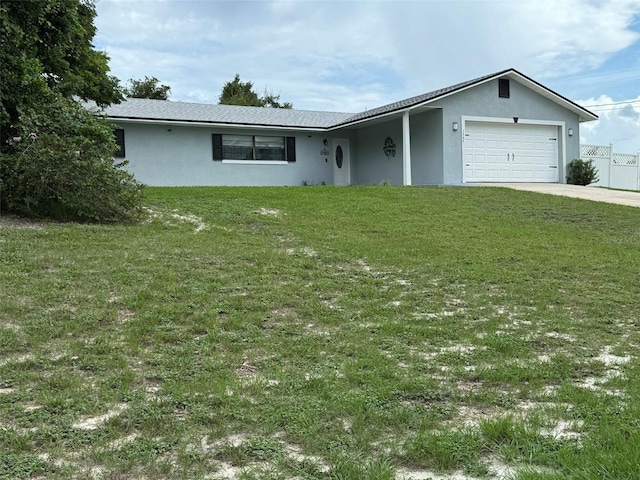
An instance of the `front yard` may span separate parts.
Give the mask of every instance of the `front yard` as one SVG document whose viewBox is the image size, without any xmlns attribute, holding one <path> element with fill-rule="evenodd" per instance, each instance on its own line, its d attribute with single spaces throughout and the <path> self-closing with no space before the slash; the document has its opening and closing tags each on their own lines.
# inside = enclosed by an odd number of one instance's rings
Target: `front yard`
<svg viewBox="0 0 640 480">
<path fill-rule="evenodd" d="M 133 226 L 97 226 L 0 220 L 0 478 L 191 479 L 502 479 L 535 480 L 634 479 L 640 470 L 640 209 L 496 188 L 405 188 L 383 187 L 208 188 L 148 189 L 149 222 Z"/>
</svg>

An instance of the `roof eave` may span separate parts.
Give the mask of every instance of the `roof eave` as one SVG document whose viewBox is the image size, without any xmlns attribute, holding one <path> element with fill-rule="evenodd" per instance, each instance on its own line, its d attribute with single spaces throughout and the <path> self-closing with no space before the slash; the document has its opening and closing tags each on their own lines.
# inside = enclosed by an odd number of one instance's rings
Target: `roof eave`
<svg viewBox="0 0 640 480">
<path fill-rule="evenodd" d="M 580 122 L 584 122 L 597 120 L 599 118 L 596 114 L 561 95 L 553 91 L 536 81 L 514 69 L 510 69 L 508 75 L 509 77 L 514 78 L 522 83 L 528 84 L 527 86 L 541 95 L 557 103 L 578 115 Z"/>
<path fill-rule="evenodd" d="M 185 120 L 163 119 L 152 119 L 141 117 L 107 116 L 108 120 L 115 123 L 121 122 L 128 123 L 136 123 L 181 126 L 221 127 L 252 128 L 267 128 L 283 130 L 298 130 L 323 132 L 327 130 L 327 127 L 313 126 L 298 126 L 271 124 L 265 124 L 257 123 L 253 124 L 226 122 L 213 122 Z"/>
</svg>

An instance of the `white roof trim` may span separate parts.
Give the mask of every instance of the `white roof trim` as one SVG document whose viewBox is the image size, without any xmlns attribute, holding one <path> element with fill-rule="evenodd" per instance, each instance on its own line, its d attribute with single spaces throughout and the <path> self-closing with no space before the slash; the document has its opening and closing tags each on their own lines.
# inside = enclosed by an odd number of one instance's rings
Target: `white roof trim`
<svg viewBox="0 0 640 480">
<path fill-rule="evenodd" d="M 222 127 L 232 129 L 251 129 L 280 130 L 299 131 L 324 132 L 328 129 L 319 127 L 299 127 L 285 126 L 235 123 L 215 122 L 189 121 L 179 120 L 168 120 L 122 117 L 106 116 L 113 124 L 126 123 L 132 123 L 149 124 L 173 126 L 192 126 L 216 128 Z"/>
</svg>

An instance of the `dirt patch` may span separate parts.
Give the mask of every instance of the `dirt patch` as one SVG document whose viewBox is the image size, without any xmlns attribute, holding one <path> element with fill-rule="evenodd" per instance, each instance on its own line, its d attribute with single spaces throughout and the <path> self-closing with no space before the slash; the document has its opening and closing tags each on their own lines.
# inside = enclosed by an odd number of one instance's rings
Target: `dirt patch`
<svg viewBox="0 0 640 480">
<path fill-rule="evenodd" d="M 274 216 L 278 217 L 282 215 L 281 211 L 277 209 L 273 209 L 265 208 L 264 207 L 259 209 L 257 213 L 261 215 L 270 216 Z"/>
<path fill-rule="evenodd" d="M 118 311 L 117 320 L 118 324 L 124 324 L 130 321 L 130 319 L 134 317 L 134 312 L 128 309 L 123 309 Z"/>
<path fill-rule="evenodd" d="M 34 356 L 30 354 L 24 354 L 22 355 L 18 355 L 11 357 L 0 359 L 0 366 L 3 366 L 8 364 L 19 363 L 24 363 L 28 361 L 34 360 Z"/>
<path fill-rule="evenodd" d="M 125 437 L 120 438 L 108 443 L 106 446 L 108 450 L 118 450 L 124 446 L 124 445 L 132 442 L 139 437 L 139 433 L 133 433 Z"/>
<path fill-rule="evenodd" d="M 615 365 L 626 364 L 631 360 L 631 356 L 618 356 L 611 354 L 612 346 L 605 346 L 601 352 L 595 359 L 603 363 L 608 367 Z"/>
<path fill-rule="evenodd" d="M 209 225 L 206 224 L 201 217 L 191 214 L 182 215 L 175 210 L 170 213 L 165 213 L 146 208 L 146 210 L 149 220 L 158 219 L 168 226 L 176 226 L 174 222 L 181 223 L 191 223 L 194 227 L 194 233 L 196 234 L 204 230 L 209 229 Z"/>
<path fill-rule="evenodd" d="M 254 378 L 257 372 L 257 367 L 249 362 L 248 360 L 245 360 L 239 368 L 235 369 L 236 375 L 241 378 Z"/>
<path fill-rule="evenodd" d="M 294 255 L 304 256 L 312 258 L 314 258 L 318 257 L 318 253 L 312 249 L 308 247 L 303 247 L 301 248 L 289 248 L 285 249 L 285 252 L 289 255 L 291 255 L 296 256 Z"/>
<path fill-rule="evenodd" d="M 329 473 L 330 469 L 329 465 L 327 465 L 321 457 L 303 454 L 299 447 L 285 442 L 284 444 L 284 448 L 288 456 L 292 459 L 300 463 L 305 462 L 309 462 L 315 464 L 319 466 L 319 470 L 323 473 Z"/>
<path fill-rule="evenodd" d="M 8 321 L 2 321 L 4 322 L 0 323 L 0 327 L 15 332 L 19 332 L 22 330 L 22 326 L 16 324 Z"/>
<path fill-rule="evenodd" d="M 449 474 L 440 474 L 427 470 L 410 470 L 401 468 L 396 471 L 396 479 L 399 480 L 479 480 L 475 477 L 467 476 L 461 472 L 457 472 Z"/>
<path fill-rule="evenodd" d="M 0 216 L 0 228 L 27 229 L 37 230 L 41 230 L 45 227 L 42 224 L 34 220 L 19 217 L 12 215 L 8 215 L 4 214 Z"/>
<path fill-rule="evenodd" d="M 559 420 L 552 428 L 546 429 L 542 429 L 540 432 L 541 435 L 553 438 L 558 440 L 563 439 L 575 439 L 581 436 L 577 429 L 581 428 L 583 423 L 581 421 L 563 420 Z"/>
<path fill-rule="evenodd" d="M 77 422 L 73 424 L 73 428 L 85 430 L 94 430 L 100 427 L 109 420 L 117 416 L 129 407 L 125 403 L 117 405 L 106 413 L 102 415 L 87 418 L 81 421 Z"/>
</svg>

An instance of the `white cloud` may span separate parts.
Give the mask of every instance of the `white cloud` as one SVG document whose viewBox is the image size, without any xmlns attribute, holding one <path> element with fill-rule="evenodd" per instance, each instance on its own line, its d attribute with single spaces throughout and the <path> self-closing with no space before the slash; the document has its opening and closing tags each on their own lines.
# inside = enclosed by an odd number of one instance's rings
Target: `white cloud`
<svg viewBox="0 0 640 480">
<path fill-rule="evenodd" d="M 639 42 L 640 0 L 398 1 L 311 1 L 277 0 L 268 2 L 173 0 L 100 0 L 97 4 L 98 48 L 106 50 L 111 59 L 112 72 L 122 80 L 153 75 L 172 87 L 172 99 L 216 103 L 223 84 L 238 73 L 244 81 L 251 80 L 259 91 L 267 87 L 298 108 L 356 112 L 511 67 L 543 82 L 586 74 L 594 85 L 606 83 L 611 74 L 596 70 L 617 53 Z M 618 78 L 638 79 L 638 65 L 628 65 L 626 73 L 618 67 Z M 609 90 L 603 85 L 584 93 L 595 97 Z M 626 121 L 624 116 L 613 114 L 611 122 Z M 603 132 L 604 119 L 593 129 Z"/>
<path fill-rule="evenodd" d="M 610 1 L 592 2 L 581 0 L 562 0 L 530 1 L 505 2 L 415 2 L 397 12 L 397 23 L 403 27 L 393 29 L 393 39 L 398 57 L 398 64 L 404 73 L 415 85 L 413 90 L 420 91 L 420 81 L 436 77 L 440 86 L 511 67 L 517 68 L 531 76 L 542 80 L 575 73 L 600 66 L 614 53 L 631 45 L 640 38 L 640 34 L 629 27 L 640 10 L 640 1 Z M 382 3 L 392 12 L 396 4 Z"/>
<path fill-rule="evenodd" d="M 581 143 L 603 145 L 614 144 L 614 152 L 625 153 L 635 153 L 640 152 L 640 96 L 626 101 L 615 101 L 608 95 L 601 96 L 577 102 L 588 109 L 591 107 L 600 118 L 596 121 L 581 124 Z"/>
</svg>

